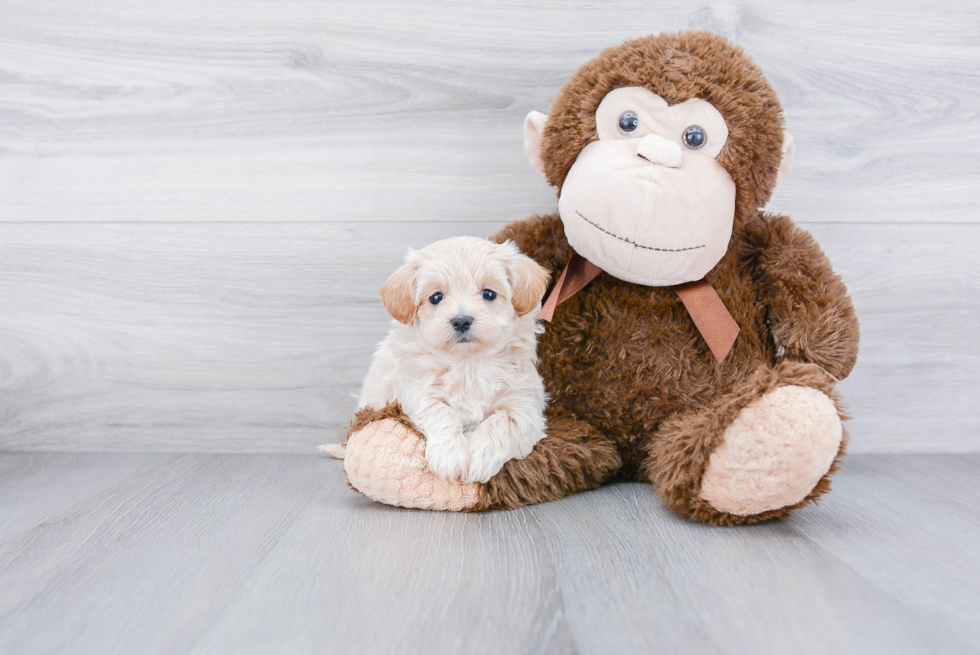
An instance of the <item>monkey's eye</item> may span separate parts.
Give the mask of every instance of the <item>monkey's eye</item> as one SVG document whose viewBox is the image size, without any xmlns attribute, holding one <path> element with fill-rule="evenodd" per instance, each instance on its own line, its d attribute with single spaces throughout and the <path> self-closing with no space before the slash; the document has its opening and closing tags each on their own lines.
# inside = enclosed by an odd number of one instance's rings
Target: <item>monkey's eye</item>
<svg viewBox="0 0 980 655">
<path fill-rule="evenodd" d="M 701 148 L 706 144 L 707 138 L 705 130 L 701 127 L 696 125 L 692 125 L 685 129 L 683 136 L 684 145 L 689 149 L 693 150 L 697 150 Z"/>
<path fill-rule="evenodd" d="M 482 299 L 489 301 L 493 301 L 497 297 L 497 293 L 495 291 L 488 289 L 484 289 L 482 292 Z"/>
<path fill-rule="evenodd" d="M 626 111 L 620 116 L 618 125 L 621 132 L 625 134 L 630 134 L 636 131 L 639 126 L 639 118 L 633 111 Z"/>
<path fill-rule="evenodd" d="M 433 305 L 437 305 L 444 299 L 444 294 L 438 292 L 430 296 L 429 300 Z"/>
</svg>

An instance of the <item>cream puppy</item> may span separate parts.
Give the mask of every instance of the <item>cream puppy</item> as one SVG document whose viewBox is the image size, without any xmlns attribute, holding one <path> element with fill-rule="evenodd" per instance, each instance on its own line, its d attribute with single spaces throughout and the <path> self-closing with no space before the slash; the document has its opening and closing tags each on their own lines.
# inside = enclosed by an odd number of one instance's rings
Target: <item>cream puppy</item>
<svg viewBox="0 0 980 655">
<path fill-rule="evenodd" d="M 509 459 L 526 457 L 544 434 L 545 390 L 536 369 L 536 336 L 544 329 L 536 321 L 549 276 L 547 271 L 508 242 L 500 245 L 476 237 L 453 237 L 409 253 L 405 263 L 383 285 L 380 293 L 386 309 L 396 319 L 387 338 L 379 345 L 363 385 L 358 407 L 382 407 L 396 400 L 426 438 L 426 462 L 434 473 L 453 480 L 487 482 Z"/>
</svg>

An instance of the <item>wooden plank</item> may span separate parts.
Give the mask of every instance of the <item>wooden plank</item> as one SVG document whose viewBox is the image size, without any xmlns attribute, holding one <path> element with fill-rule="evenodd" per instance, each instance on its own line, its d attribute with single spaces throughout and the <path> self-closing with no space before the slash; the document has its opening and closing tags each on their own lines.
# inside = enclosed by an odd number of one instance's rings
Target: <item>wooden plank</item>
<svg viewBox="0 0 980 655">
<path fill-rule="evenodd" d="M 980 517 L 977 510 L 977 480 L 980 475 L 980 457 L 947 455 L 943 456 L 857 456 L 845 463 L 845 469 L 834 483 L 834 491 L 822 501 L 817 511 L 803 513 L 793 523 L 797 531 L 910 609 L 944 634 L 951 635 L 972 652 L 980 650 L 980 561 Z M 883 544 L 896 544 L 900 547 L 878 547 Z"/>
<path fill-rule="evenodd" d="M 279 542 L 213 627 L 195 644 L 194 653 L 228 652 L 499 653 L 577 653 L 551 561 L 542 547 L 541 528 L 527 511 L 476 515 L 412 511 L 382 506 L 350 491 L 344 484 L 339 462 L 331 462 L 330 479 Z"/>
<path fill-rule="evenodd" d="M 949 504 L 978 473 L 978 456 L 859 456 L 850 459 L 838 476 L 834 493 L 788 520 L 747 527 L 717 528 L 694 524 L 664 509 L 648 484 L 621 484 L 532 508 L 474 515 L 403 510 L 376 504 L 346 488 L 338 462 L 312 457 L 249 455 L 134 456 L 104 453 L 90 456 L 102 470 L 119 469 L 125 478 L 105 489 L 93 478 L 76 503 L 53 513 L 42 503 L 32 504 L 34 528 L 12 535 L 8 524 L 0 524 L 0 644 L 2 652 L 88 653 L 285 652 L 521 653 L 710 652 L 874 653 L 975 652 L 980 512 L 975 503 Z M 46 467 L 24 468 L 21 454 L 0 454 L 0 471 L 20 470 L 19 481 L 50 486 L 57 495 L 79 487 L 71 478 L 49 476 L 50 468 L 69 469 L 80 461 L 76 454 L 50 454 Z"/>
<path fill-rule="evenodd" d="M 90 496 L 99 494 L 131 477 L 138 477 L 172 460 L 177 456 L 130 454 L 114 458 L 106 458 L 94 453 L 83 454 L 9 453 L 0 458 L 0 543 L 18 535 L 23 531 L 35 527 L 44 520 Z"/>
<path fill-rule="evenodd" d="M 389 323 L 375 291 L 401 260 L 407 243 L 416 246 L 453 234 L 491 235 L 501 224 L 433 224 L 420 224 L 0 225 L 0 368 L 4 402 L 0 409 L 0 450 L 126 450 L 262 452 L 311 452 L 317 444 L 343 436 L 374 346 L 385 334 Z M 817 224 L 810 226 L 851 288 L 863 324 L 859 367 L 841 387 L 854 418 L 850 425 L 853 452 L 932 452 L 977 450 L 980 418 L 964 400 L 975 394 L 980 373 L 980 332 L 966 328 L 980 319 L 980 296 L 977 292 L 980 227 L 971 225 L 867 225 Z"/>
<path fill-rule="evenodd" d="M 890 653 L 945 651 L 964 652 L 955 639 L 943 633 L 796 532 L 790 522 L 773 522 L 745 528 L 715 528 L 691 522 L 664 509 L 650 485 L 632 482 L 531 508 L 544 530 L 545 544 L 553 558 L 568 618 L 581 653 L 655 652 Z M 906 540 L 892 540 L 886 548 L 901 552 Z"/>
<path fill-rule="evenodd" d="M 152 471 L 80 502 L 49 518 L 48 522 L 0 544 L 0 650 L 7 652 L 84 653 L 183 653 L 207 630 L 260 561 L 261 562 L 323 482 L 326 462 L 313 457 L 181 456 Z M 114 457 L 110 460 L 125 466 L 125 459 Z"/>
<path fill-rule="evenodd" d="M 974 516 L 980 504 L 980 486 L 975 484 L 980 463 L 975 454 L 934 454 L 909 458 L 899 455 L 877 456 L 859 455 L 848 462 L 847 467 L 867 483 L 884 487 L 879 493 L 893 494 L 892 485 L 897 487 L 896 493 L 915 497 L 932 506 L 942 504 L 944 513 L 958 513 L 961 520 L 965 523 L 975 522 Z"/>
<path fill-rule="evenodd" d="M 376 2 L 367 4 L 209 0 L 160 4 L 112 1 L 72 5 L 4 0 L 0 32 L 0 221 L 500 221 L 555 207 L 553 194 L 524 161 L 520 126 L 529 109 L 546 110 L 561 85 L 576 68 L 605 47 L 658 30 L 708 28 L 735 38 L 759 61 L 782 98 L 797 147 L 795 170 L 771 206 L 808 221 L 977 222 L 980 188 L 974 182 L 980 172 L 980 12 L 970 0 L 945 3 L 941 12 L 924 0 L 883 3 L 792 3 L 762 0 L 704 6 L 676 0 L 655 3 L 626 0 L 600 5 L 583 1 L 531 6 L 511 0 L 486 5 L 456 2 Z"/>
</svg>

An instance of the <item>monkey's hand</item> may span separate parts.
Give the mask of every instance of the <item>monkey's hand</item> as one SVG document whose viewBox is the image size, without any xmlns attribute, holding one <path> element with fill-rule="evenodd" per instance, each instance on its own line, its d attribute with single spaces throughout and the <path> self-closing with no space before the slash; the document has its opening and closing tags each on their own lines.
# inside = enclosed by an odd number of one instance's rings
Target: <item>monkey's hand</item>
<svg viewBox="0 0 980 655">
<path fill-rule="evenodd" d="M 767 307 L 769 324 L 775 341 L 789 360 L 815 363 L 837 378 L 842 379 L 848 375 L 856 362 L 859 338 L 859 328 L 853 305 L 842 279 L 834 272 L 828 259 L 810 234 L 797 226 L 788 217 L 761 213 L 746 227 L 744 243 L 736 244 L 742 263 L 752 271 L 761 299 Z"/>
</svg>

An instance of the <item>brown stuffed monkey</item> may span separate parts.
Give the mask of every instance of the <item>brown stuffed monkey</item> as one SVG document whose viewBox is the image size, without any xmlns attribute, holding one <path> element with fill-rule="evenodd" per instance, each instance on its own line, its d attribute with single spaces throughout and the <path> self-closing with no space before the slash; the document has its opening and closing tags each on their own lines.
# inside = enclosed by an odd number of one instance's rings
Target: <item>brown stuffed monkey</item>
<svg viewBox="0 0 980 655">
<path fill-rule="evenodd" d="M 858 346 L 858 324 L 848 292 L 814 239 L 789 218 L 760 211 L 788 170 L 793 152 L 775 92 L 741 48 L 709 32 L 681 32 L 636 39 L 607 50 L 578 70 L 562 89 L 548 116 L 532 111 L 525 124 L 525 149 L 532 164 L 559 191 L 558 213 L 514 222 L 493 238 L 512 241 L 552 273 L 551 290 L 541 315 L 552 318 L 539 342 L 540 370 L 550 397 L 547 435 L 526 459 L 509 461 L 487 484 L 446 481 L 426 470 L 423 438 L 397 406 L 359 410 L 349 432 L 345 468 L 352 487 L 381 502 L 408 507 L 465 511 L 507 509 L 561 498 L 617 479 L 651 482 L 666 505 L 696 520 L 717 524 L 748 523 L 784 515 L 824 494 L 847 441 L 835 385 L 854 368 Z"/>
</svg>

